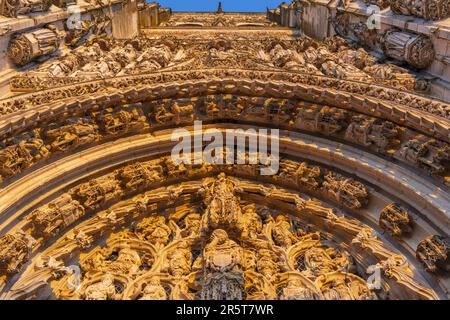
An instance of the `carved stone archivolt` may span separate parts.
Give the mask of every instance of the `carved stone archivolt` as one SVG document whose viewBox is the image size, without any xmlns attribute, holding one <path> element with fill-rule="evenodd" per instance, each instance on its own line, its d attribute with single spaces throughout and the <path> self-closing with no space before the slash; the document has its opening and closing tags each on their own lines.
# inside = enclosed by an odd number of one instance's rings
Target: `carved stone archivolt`
<svg viewBox="0 0 450 320">
<path fill-rule="evenodd" d="M 409 166 L 413 165 L 444 181 L 448 175 L 449 148 L 448 143 L 421 135 L 410 129 L 385 120 L 360 114 L 353 111 L 291 99 L 281 99 L 221 94 L 175 99 L 160 99 L 149 102 L 110 106 L 104 109 L 94 105 L 82 115 L 55 120 L 38 129 L 27 131 L 13 137 L 5 139 L 0 146 L 0 181 L 14 177 L 51 156 L 70 152 L 121 136 L 158 130 L 167 126 L 190 125 L 194 120 L 213 121 L 228 121 L 228 120 L 269 124 L 277 123 L 279 127 L 294 131 L 298 130 L 321 134 L 327 137 L 336 137 L 384 156 L 394 157 Z M 144 183 L 159 178 L 150 176 L 142 167 L 140 177 L 128 177 L 130 183 Z M 328 177 L 328 183 L 333 186 L 332 177 Z M 342 191 L 347 188 L 353 188 L 349 184 Z"/>
<path fill-rule="evenodd" d="M 30 80 L 33 76 L 45 76 L 75 81 L 136 74 L 168 69 L 192 69 L 233 67 L 237 68 L 299 71 L 304 73 L 335 78 L 379 83 L 396 87 L 402 86 L 406 89 L 422 91 L 428 89 L 414 83 L 424 81 L 407 70 L 387 64 L 380 64 L 385 68 L 383 73 L 374 73 L 369 67 L 376 64 L 377 60 L 362 48 L 354 49 L 341 39 L 331 38 L 321 43 L 308 39 L 300 39 L 296 41 L 252 40 L 252 47 L 244 41 L 237 41 L 224 37 L 207 43 L 201 42 L 185 42 L 181 44 L 179 39 L 167 37 L 161 39 L 156 43 L 151 39 L 144 38 L 122 41 L 99 37 L 66 55 L 50 65 L 29 73 Z M 413 43 L 409 40 L 404 54 L 394 56 L 394 51 L 387 52 L 388 55 L 401 60 L 405 60 L 412 64 L 427 63 L 424 54 L 428 49 L 420 47 L 419 39 Z M 392 48 L 394 38 L 394 34 L 386 37 L 386 48 Z M 391 78 L 396 78 L 398 82 L 393 82 Z M 17 84 L 12 84 L 18 88 Z"/>
<path fill-rule="evenodd" d="M 117 204 L 76 225 L 62 236 L 33 261 L 17 284 L 17 294 L 14 288 L 4 298 L 21 298 L 39 295 L 40 289 L 47 283 L 59 299 L 113 300 L 118 299 L 255 299 L 376 299 L 384 289 L 375 290 L 367 284 L 368 274 L 357 272 L 364 269 L 355 265 L 360 258 L 352 257 L 354 250 L 361 250 L 381 263 L 392 255 L 377 238 L 345 218 L 336 216 L 332 209 L 326 209 L 319 201 L 305 200 L 296 195 L 229 177 L 222 173 L 216 177 L 153 190 Z M 38 240 L 32 244 L 25 232 L 19 239 L 9 235 L 1 239 L 6 245 L 0 261 L 6 261 L 11 273 L 17 272 L 30 257 L 32 251 L 42 243 L 37 234 L 33 231 Z M 385 281 L 403 287 L 405 283 L 412 296 L 433 297 L 433 293 L 416 282 L 410 273 L 404 271 L 396 264 L 389 264 L 390 272 Z M 320 232 L 314 231 L 302 219 L 309 216 L 327 220 L 316 224 L 354 238 L 354 248 L 345 249 Z M 253 196 L 259 194 L 266 199 L 280 199 L 299 213 L 293 216 L 282 214 L 264 205 L 250 203 L 246 200 L 249 191 Z M 77 278 L 70 265 L 62 263 L 74 255 L 78 255 L 82 278 Z M 43 207 L 64 212 L 63 198 Z M 105 244 L 95 244 L 97 238 L 105 235 L 108 239 Z M 398 285 L 394 282 L 397 278 L 402 280 Z M 43 279 L 39 286 L 32 284 Z M 116 227 L 124 231 L 114 231 Z M 176 210 L 163 209 L 172 207 Z"/>
</svg>

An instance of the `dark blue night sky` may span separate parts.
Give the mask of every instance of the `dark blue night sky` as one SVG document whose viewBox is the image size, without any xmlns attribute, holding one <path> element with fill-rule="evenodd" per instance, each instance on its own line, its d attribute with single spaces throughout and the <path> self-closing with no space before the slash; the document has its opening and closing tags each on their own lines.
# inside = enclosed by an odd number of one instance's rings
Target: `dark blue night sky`
<svg viewBox="0 0 450 320">
<path fill-rule="evenodd" d="M 265 12 L 267 7 L 274 8 L 278 6 L 284 0 L 222 0 L 223 11 L 238 12 Z M 162 7 L 170 7 L 174 11 L 217 11 L 219 0 L 160 0 L 156 2 L 160 3 Z M 291 1 L 285 1 L 289 3 Z"/>
</svg>

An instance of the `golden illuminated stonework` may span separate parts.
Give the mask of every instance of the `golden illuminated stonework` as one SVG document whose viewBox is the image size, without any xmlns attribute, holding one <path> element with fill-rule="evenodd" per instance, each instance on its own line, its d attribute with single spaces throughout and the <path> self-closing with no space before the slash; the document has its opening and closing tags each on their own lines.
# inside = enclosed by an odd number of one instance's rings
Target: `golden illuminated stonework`
<svg viewBox="0 0 450 320">
<path fill-rule="evenodd" d="M 0 1 L 1 72 L 0 95 L 0 299 L 135 300 L 321 300 L 449 299 L 450 243 L 450 45 L 449 12 L 442 3 L 385 1 L 350 1 L 328 4 L 297 0 L 262 13 L 229 13 L 221 11 L 206 13 L 173 12 L 154 3 L 132 0 L 90 1 Z M 387 19 L 383 12 L 377 28 L 367 27 L 365 9 L 374 4 L 434 25 L 440 32 L 426 32 L 409 24 L 399 28 L 400 15 Z M 184 140 L 183 152 L 193 146 L 184 163 L 173 157 Z M 79 17 L 71 16 L 70 6 L 79 8 Z"/>
</svg>

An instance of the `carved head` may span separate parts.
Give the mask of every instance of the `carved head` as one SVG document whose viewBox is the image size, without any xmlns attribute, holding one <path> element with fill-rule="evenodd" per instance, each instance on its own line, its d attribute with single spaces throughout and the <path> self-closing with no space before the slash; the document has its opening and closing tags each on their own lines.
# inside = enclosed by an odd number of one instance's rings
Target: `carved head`
<svg viewBox="0 0 450 320">
<path fill-rule="evenodd" d="M 215 243 L 218 245 L 224 244 L 229 239 L 226 231 L 221 229 L 218 229 L 214 230 L 211 236 L 211 243 Z"/>
</svg>

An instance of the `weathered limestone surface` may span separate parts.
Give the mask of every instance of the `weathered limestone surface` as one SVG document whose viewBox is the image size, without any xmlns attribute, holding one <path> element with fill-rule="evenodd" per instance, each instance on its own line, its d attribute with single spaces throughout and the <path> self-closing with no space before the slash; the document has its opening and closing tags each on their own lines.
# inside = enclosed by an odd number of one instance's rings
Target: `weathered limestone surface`
<svg viewBox="0 0 450 320">
<path fill-rule="evenodd" d="M 450 173 L 450 112 L 448 91 L 448 1 L 418 1 L 291 1 L 265 13 L 226 13 L 220 5 L 216 13 L 176 12 L 142 0 L 84 1 L 0 0 L 0 47 L 10 57 L 0 56 L 0 283 L 0 299 L 165 300 L 169 299 L 262 300 L 266 299 L 307 300 L 449 299 Z M 225 142 L 226 133 L 234 128 L 236 141 L 269 142 L 270 153 L 221 146 L 213 152 L 216 163 L 207 162 L 201 147 L 210 147 L 204 140 L 190 155 L 201 163 L 180 163 L 170 156 L 177 142 L 171 134 L 179 128 L 183 138 L 199 141 L 212 131 Z M 383 7 L 379 29 L 373 30 L 366 25 L 369 4 Z M 267 128 L 279 129 L 279 137 L 268 134 Z M 203 121 L 203 132 L 197 129 L 198 121 Z M 265 176 L 269 166 L 277 169 Z"/>
</svg>

